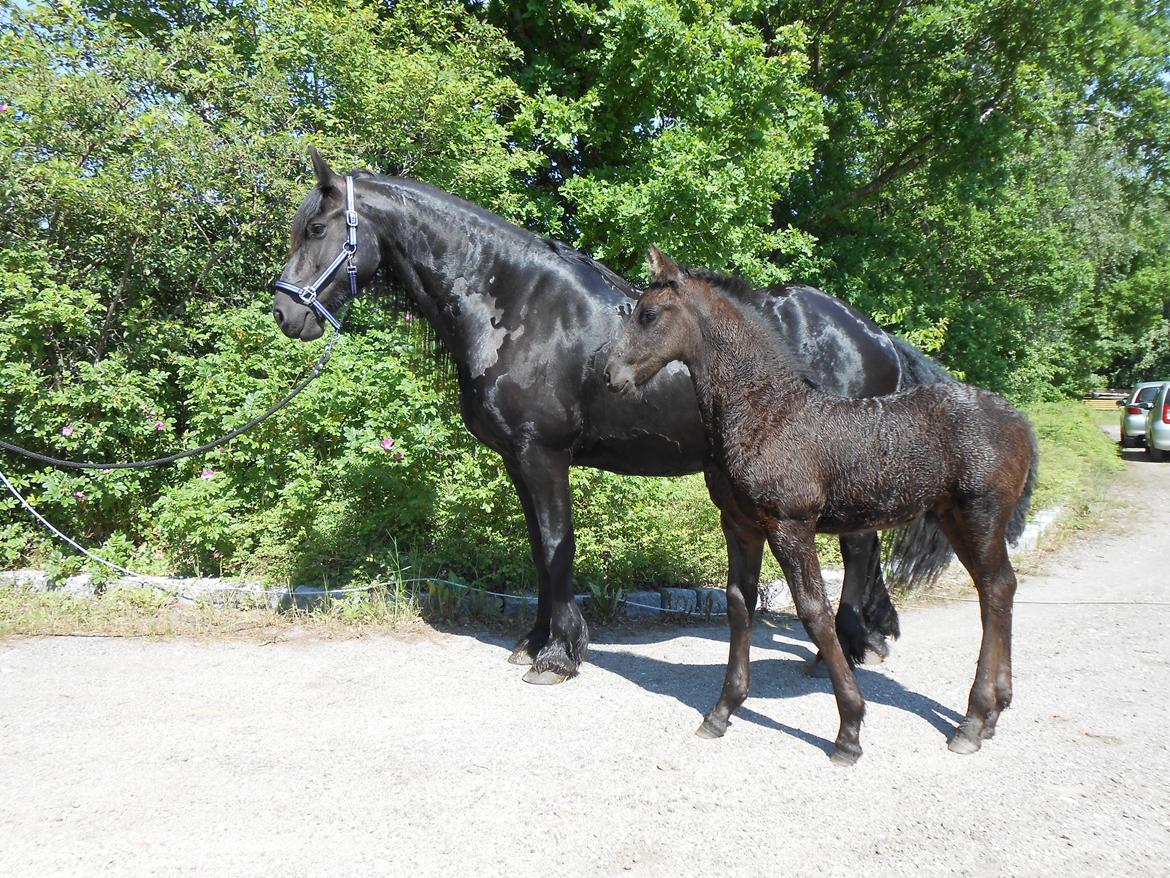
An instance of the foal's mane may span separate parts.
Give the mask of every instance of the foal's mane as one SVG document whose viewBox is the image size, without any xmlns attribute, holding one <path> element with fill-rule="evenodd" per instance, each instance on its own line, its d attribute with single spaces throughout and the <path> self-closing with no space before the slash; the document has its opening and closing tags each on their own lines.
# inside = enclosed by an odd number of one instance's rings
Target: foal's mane
<svg viewBox="0 0 1170 878">
<path fill-rule="evenodd" d="M 775 354 L 781 368 L 809 387 L 819 390 L 819 386 L 814 380 L 809 367 L 797 355 L 786 336 L 781 333 L 777 326 L 767 320 L 758 306 L 761 291 L 757 290 L 745 278 L 720 272 L 709 268 L 679 265 L 686 276 L 703 281 L 713 290 L 736 308 L 737 312 L 748 322 L 763 330 L 765 336 L 773 342 L 770 352 Z"/>
</svg>

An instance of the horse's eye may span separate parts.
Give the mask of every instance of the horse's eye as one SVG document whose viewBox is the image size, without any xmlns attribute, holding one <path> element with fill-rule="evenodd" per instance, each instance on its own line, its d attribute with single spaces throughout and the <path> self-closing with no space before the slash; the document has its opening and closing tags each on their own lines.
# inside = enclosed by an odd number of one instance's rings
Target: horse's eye
<svg viewBox="0 0 1170 878">
<path fill-rule="evenodd" d="M 309 232 L 311 236 L 316 238 L 323 237 L 326 231 L 326 225 L 322 223 L 314 223 L 309 226 Z"/>
<path fill-rule="evenodd" d="M 658 315 L 657 310 L 651 309 L 642 311 L 639 317 L 639 323 L 643 326 L 648 326 L 654 322 Z"/>
</svg>

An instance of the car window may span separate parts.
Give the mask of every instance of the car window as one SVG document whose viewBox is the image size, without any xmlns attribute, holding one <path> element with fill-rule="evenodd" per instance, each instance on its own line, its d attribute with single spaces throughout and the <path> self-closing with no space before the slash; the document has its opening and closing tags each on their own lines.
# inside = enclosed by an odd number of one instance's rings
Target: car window
<svg viewBox="0 0 1170 878">
<path fill-rule="evenodd" d="M 1155 385 L 1142 388 L 1138 390 L 1133 402 L 1137 403 L 1144 402 L 1153 402 L 1158 393 L 1161 389 L 1161 385 Z"/>
</svg>

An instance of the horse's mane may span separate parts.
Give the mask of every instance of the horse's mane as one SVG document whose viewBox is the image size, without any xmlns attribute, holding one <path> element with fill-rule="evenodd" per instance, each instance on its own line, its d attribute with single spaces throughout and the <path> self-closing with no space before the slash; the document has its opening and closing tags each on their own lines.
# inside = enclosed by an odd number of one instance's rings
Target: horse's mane
<svg viewBox="0 0 1170 878">
<path fill-rule="evenodd" d="M 745 319 L 765 331 L 766 336 L 774 342 L 773 351 L 778 357 L 781 367 L 793 373 L 802 382 L 811 388 L 820 389 L 808 365 L 794 351 L 787 337 L 782 334 L 777 326 L 768 320 L 758 306 L 761 293 L 769 293 L 755 288 L 744 278 L 701 267 L 680 266 L 687 276 L 706 282 L 708 286 L 734 306 Z"/>
<path fill-rule="evenodd" d="M 598 261 L 588 254 L 555 239 L 545 238 L 545 243 L 557 256 L 571 263 L 578 263 L 598 273 L 609 286 L 619 292 L 631 298 L 637 298 L 640 294 L 637 288 L 628 280 L 609 267 Z"/>
</svg>

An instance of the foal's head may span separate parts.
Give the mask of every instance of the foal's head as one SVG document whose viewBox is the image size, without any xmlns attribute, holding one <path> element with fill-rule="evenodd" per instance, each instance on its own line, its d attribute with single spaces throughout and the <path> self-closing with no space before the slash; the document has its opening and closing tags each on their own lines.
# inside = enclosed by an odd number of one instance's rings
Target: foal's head
<svg viewBox="0 0 1170 878">
<path fill-rule="evenodd" d="M 698 318 L 693 308 L 689 307 L 689 293 L 685 288 L 693 282 L 685 270 L 651 244 L 647 256 L 652 282 L 640 299 L 608 359 L 605 373 L 610 389 L 624 394 L 646 383 L 669 363 L 675 360 L 687 361 L 701 340 Z"/>
</svg>

